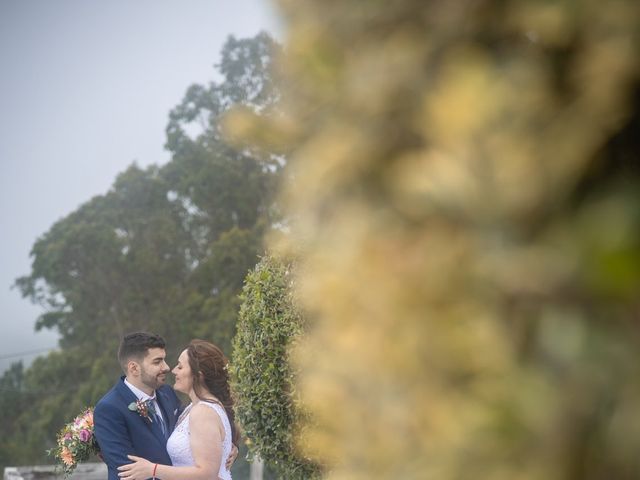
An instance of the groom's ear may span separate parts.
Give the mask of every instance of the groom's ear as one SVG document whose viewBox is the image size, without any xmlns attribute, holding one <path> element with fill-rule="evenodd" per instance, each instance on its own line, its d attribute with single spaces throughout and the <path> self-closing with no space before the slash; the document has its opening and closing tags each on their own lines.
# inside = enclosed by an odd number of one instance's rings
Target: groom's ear
<svg viewBox="0 0 640 480">
<path fill-rule="evenodd" d="M 138 363 L 133 360 L 130 360 L 127 364 L 127 373 L 134 374 L 138 374 L 140 370 L 139 365 Z"/>
</svg>

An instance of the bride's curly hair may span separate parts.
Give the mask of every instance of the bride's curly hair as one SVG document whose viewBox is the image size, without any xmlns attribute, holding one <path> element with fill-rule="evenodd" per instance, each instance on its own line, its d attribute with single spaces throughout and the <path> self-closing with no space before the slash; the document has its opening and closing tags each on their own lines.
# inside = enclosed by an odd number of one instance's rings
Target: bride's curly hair
<svg viewBox="0 0 640 480">
<path fill-rule="evenodd" d="M 188 359 L 193 379 L 193 388 L 197 396 L 203 400 L 208 400 L 203 394 L 207 391 L 214 395 L 224 408 L 230 422 L 232 433 L 232 443 L 238 447 L 239 431 L 236 425 L 233 398 L 231 393 L 228 370 L 228 360 L 220 349 L 212 343 L 198 339 L 192 339 L 187 348 Z"/>
</svg>

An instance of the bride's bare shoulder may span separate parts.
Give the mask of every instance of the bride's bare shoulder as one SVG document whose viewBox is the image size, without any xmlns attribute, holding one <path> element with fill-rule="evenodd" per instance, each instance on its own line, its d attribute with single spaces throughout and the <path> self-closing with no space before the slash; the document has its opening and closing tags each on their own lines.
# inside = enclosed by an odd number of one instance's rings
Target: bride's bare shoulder
<svg viewBox="0 0 640 480">
<path fill-rule="evenodd" d="M 218 419 L 219 417 L 213 409 L 209 406 L 203 402 L 194 405 L 191 409 L 190 415 L 190 419 L 191 423 L 199 421 L 204 421 L 208 419 Z"/>
</svg>

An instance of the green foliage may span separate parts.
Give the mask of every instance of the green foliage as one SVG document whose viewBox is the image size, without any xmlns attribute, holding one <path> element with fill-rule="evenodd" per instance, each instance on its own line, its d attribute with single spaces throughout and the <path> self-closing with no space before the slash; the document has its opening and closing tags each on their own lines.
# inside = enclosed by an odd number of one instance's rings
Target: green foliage
<svg viewBox="0 0 640 480">
<path fill-rule="evenodd" d="M 237 415 L 250 442 L 249 447 L 251 452 L 258 455 L 268 464 L 277 470 L 281 478 L 304 479 L 318 477 L 320 473 L 319 467 L 301 455 L 295 448 L 295 435 L 299 419 L 303 411 L 296 398 L 295 387 L 296 372 L 289 363 L 289 349 L 303 331 L 303 319 L 292 298 L 291 285 L 292 277 L 290 264 L 265 256 L 247 277 L 241 297 L 242 301 L 237 334 L 234 340 L 232 363 L 232 376 L 234 380 L 234 389 L 238 398 Z"/>
<path fill-rule="evenodd" d="M 94 404 L 112 385 L 121 371 L 116 359 L 118 342 L 125 333 L 137 330 L 157 331 L 168 340 L 168 363 L 174 362 L 180 350 L 195 336 L 211 340 L 228 353 L 235 330 L 243 278 L 255 264 L 262 249 L 262 238 L 273 223 L 272 198 L 281 169 L 243 150 L 230 146 L 218 132 L 222 114 L 239 101 L 252 108 L 267 107 L 273 96 L 269 67 L 274 42 L 264 33 L 248 40 L 230 39 L 224 47 L 219 67 L 223 81 L 206 86 L 191 86 L 181 104 L 171 112 L 166 137 L 173 158 L 165 165 L 142 169 L 134 164 L 120 174 L 107 194 L 94 197 L 55 224 L 35 242 L 31 252 L 32 264 L 31 272 L 15 281 L 24 296 L 44 307 L 35 327 L 58 330 L 62 350 L 36 361 L 27 371 L 14 369 L 2 376 L 1 405 L 32 395 L 28 410 L 15 405 L 3 428 L 14 435 L 3 436 L 3 449 L 12 455 L 0 460 L 14 463 L 50 463 L 44 452 L 54 443 L 56 432 L 85 406 Z M 189 137 L 187 125 L 197 116 L 203 128 L 197 136 Z"/>
<path fill-rule="evenodd" d="M 27 391 L 25 386 L 24 371 L 23 363 L 13 363 L 8 370 L 6 370 L 0 379 L 0 407 L 4 413 L 5 419 L 9 420 L 4 422 L 2 433 L 0 437 L 0 467 L 25 458 L 24 451 L 21 447 L 21 444 L 16 442 L 15 438 L 20 432 L 18 426 L 10 420 L 18 417 L 28 411 L 34 396 Z"/>
</svg>

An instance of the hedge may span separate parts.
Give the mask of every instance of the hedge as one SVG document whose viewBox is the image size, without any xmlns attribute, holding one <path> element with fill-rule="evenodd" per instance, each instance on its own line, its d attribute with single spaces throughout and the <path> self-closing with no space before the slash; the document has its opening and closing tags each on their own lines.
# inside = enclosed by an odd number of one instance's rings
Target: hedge
<svg viewBox="0 0 640 480">
<path fill-rule="evenodd" d="M 247 438 L 250 454 L 259 456 L 285 479 L 307 479 L 320 477 L 320 467 L 300 454 L 295 447 L 295 428 L 303 412 L 295 398 L 295 372 L 290 365 L 288 356 L 289 346 L 303 333 L 303 318 L 293 301 L 291 290 L 293 279 L 291 264 L 266 255 L 247 276 L 241 296 L 241 305 L 236 336 L 233 343 L 231 374 L 237 401 L 236 405 L 237 417 Z"/>
</svg>

